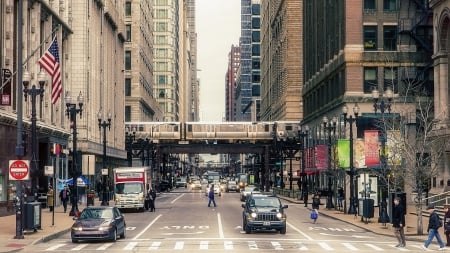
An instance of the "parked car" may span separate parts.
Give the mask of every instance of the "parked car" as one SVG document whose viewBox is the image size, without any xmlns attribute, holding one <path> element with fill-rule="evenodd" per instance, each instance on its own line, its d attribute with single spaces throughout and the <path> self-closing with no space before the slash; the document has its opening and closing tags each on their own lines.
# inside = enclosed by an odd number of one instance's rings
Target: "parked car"
<svg viewBox="0 0 450 253">
<path fill-rule="evenodd" d="M 254 185 L 249 185 L 247 186 L 241 190 L 240 200 L 242 201 L 246 201 L 247 197 L 252 194 L 259 194 L 261 193 L 259 187 L 258 187 Z"/>
<path fill-rule="evenodd" d="M 110 240 L 114 242 L 117 240 L 118 236 L 121 238 L 125 238 L 126 228 L 126 224 L 124 216 L 117 207 L 102 206 L 94 207 L 91 206 L 84 209 L 78 217 L 74 217 L 75 221 L 71 228 L 71 238 L 73 243 L 76 243 L 81 240 L 86 241 L 97 240 Z"/>
<path fill-rule="evenodd" d="M 226 185 L 226 192 L 231 192 L 229 191 L 238 192 L 239 190 L 239 188 L 236 182 L 237 181 L 228 181 Z"/>
<path fill-rule="evenodd" d="M 166 180 L 162 180 L 156 183 L 156 190 L 159 192 L 163 192 L 168 191 L 172 189 L 172 186 L 170 182 Z"/>
<path fill-rule="evenodd" d="M 194 180 L 191 185 L 191 189 L 194 190 L 201 190 L 202 188 L 202 186 L 199 180 Z"/>
<path fill-rule="evenodd" d="M 287 217 L 285 211 L 289 207 L 286 205 L 282 205 L 280 200 L 278 197 L 258 194 L 252 194 L 247 197 L 245 204 L 242 204 L 243 210 L 242 216 L 243 222 L 243 228 L 248 235 L 253 231 L 262 230 L 275 230 L 280 232 L 280 234 L 286 234 L 286 221 Z"/>
</svg>

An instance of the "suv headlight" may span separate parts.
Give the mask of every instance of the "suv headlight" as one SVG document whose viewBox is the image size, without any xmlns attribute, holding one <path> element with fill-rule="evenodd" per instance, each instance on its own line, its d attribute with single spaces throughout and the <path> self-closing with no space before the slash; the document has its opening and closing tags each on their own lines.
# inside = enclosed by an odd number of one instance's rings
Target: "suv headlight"
<svg viewBox="0 0 450 253">
<path fill-rule="evenodd" d="M 281 219 L 282 218 L 282 214 L 279 212 L 276 214 L 277 218 Z"/>
<path fill-rule="evenodd" d="M 257 214 L 253 212 L 252 211 L 251 216 L 252 218 L 256 218 L 257 216 Z"/>
</svg>

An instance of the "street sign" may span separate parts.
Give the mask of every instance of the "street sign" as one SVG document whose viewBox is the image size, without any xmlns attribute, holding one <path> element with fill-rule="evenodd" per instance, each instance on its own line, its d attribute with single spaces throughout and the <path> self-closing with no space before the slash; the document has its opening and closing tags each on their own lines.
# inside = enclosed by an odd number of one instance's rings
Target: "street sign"
<svg viewBox="0 0 450 253">
<path fill-rule="evenodd" d="M 53 176 L 54 174 L 54 167 L 52 166 L 44 166 L 44 175 L 47 176 Z"/>
<path fill-rule="evenodd" d="M 28 180 L 29 178 L 29 171 L 30 173 L 29 164 L 29 160 L 10 160 L 9 163 L 9 180 Z"/>
</svg>

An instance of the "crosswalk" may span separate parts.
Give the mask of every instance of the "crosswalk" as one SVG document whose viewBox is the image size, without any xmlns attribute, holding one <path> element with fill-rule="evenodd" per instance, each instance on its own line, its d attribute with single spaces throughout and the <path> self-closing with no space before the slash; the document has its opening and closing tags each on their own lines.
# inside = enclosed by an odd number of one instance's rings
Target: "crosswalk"
<svg viewBox="0 0 450 253">
<path fill-rule="evenodd" d="M 260 241 L 248 241 L 216 240 L 209 241 L 207 240 L 185 241 L 169 241 L 145 240 L 143 241 L 119 241 L 115 243 L 108 242 L 104 243 L 81 243 L 75 244 L 67 242 L 56 243 L 52 245 L 47 244 L 41 251 L 51 252 L 74 251 L 122 251 L 126 251 L 130 252 L 166 250 L 172 251 L 189 250 L 274 250 L 278 251 L 289 250 L 326 252 L 344 252 L 348 251 L 355 252 L 359 252 L 408 251 L 416 252 L 421 248 L 421 244 L 417 243 L 409 245 L 404 248 L 396 248 L 394 244 L 379 242 L 381 243 L 371 242 L 349 242 L 327 241 L 278 241 L 274 240 Z"/>
</svg>

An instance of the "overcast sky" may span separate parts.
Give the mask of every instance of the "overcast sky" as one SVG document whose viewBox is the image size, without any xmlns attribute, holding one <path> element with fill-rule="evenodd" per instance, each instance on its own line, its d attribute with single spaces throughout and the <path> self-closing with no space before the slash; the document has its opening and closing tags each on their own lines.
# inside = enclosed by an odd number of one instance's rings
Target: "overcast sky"
<svg viewBox="0 0 450 253">
<path fill-rule="evenodd" d="M 240 34 L 240 8 L 241 0 L 196 0 L 196 26 L 198 37 L 198 77 L 200 80 L 200 121 L 222 121 L 225 113 L 225 75 L 227 70 L 228 56 L 232 45 L 238 45 Z"/>
</svg>

